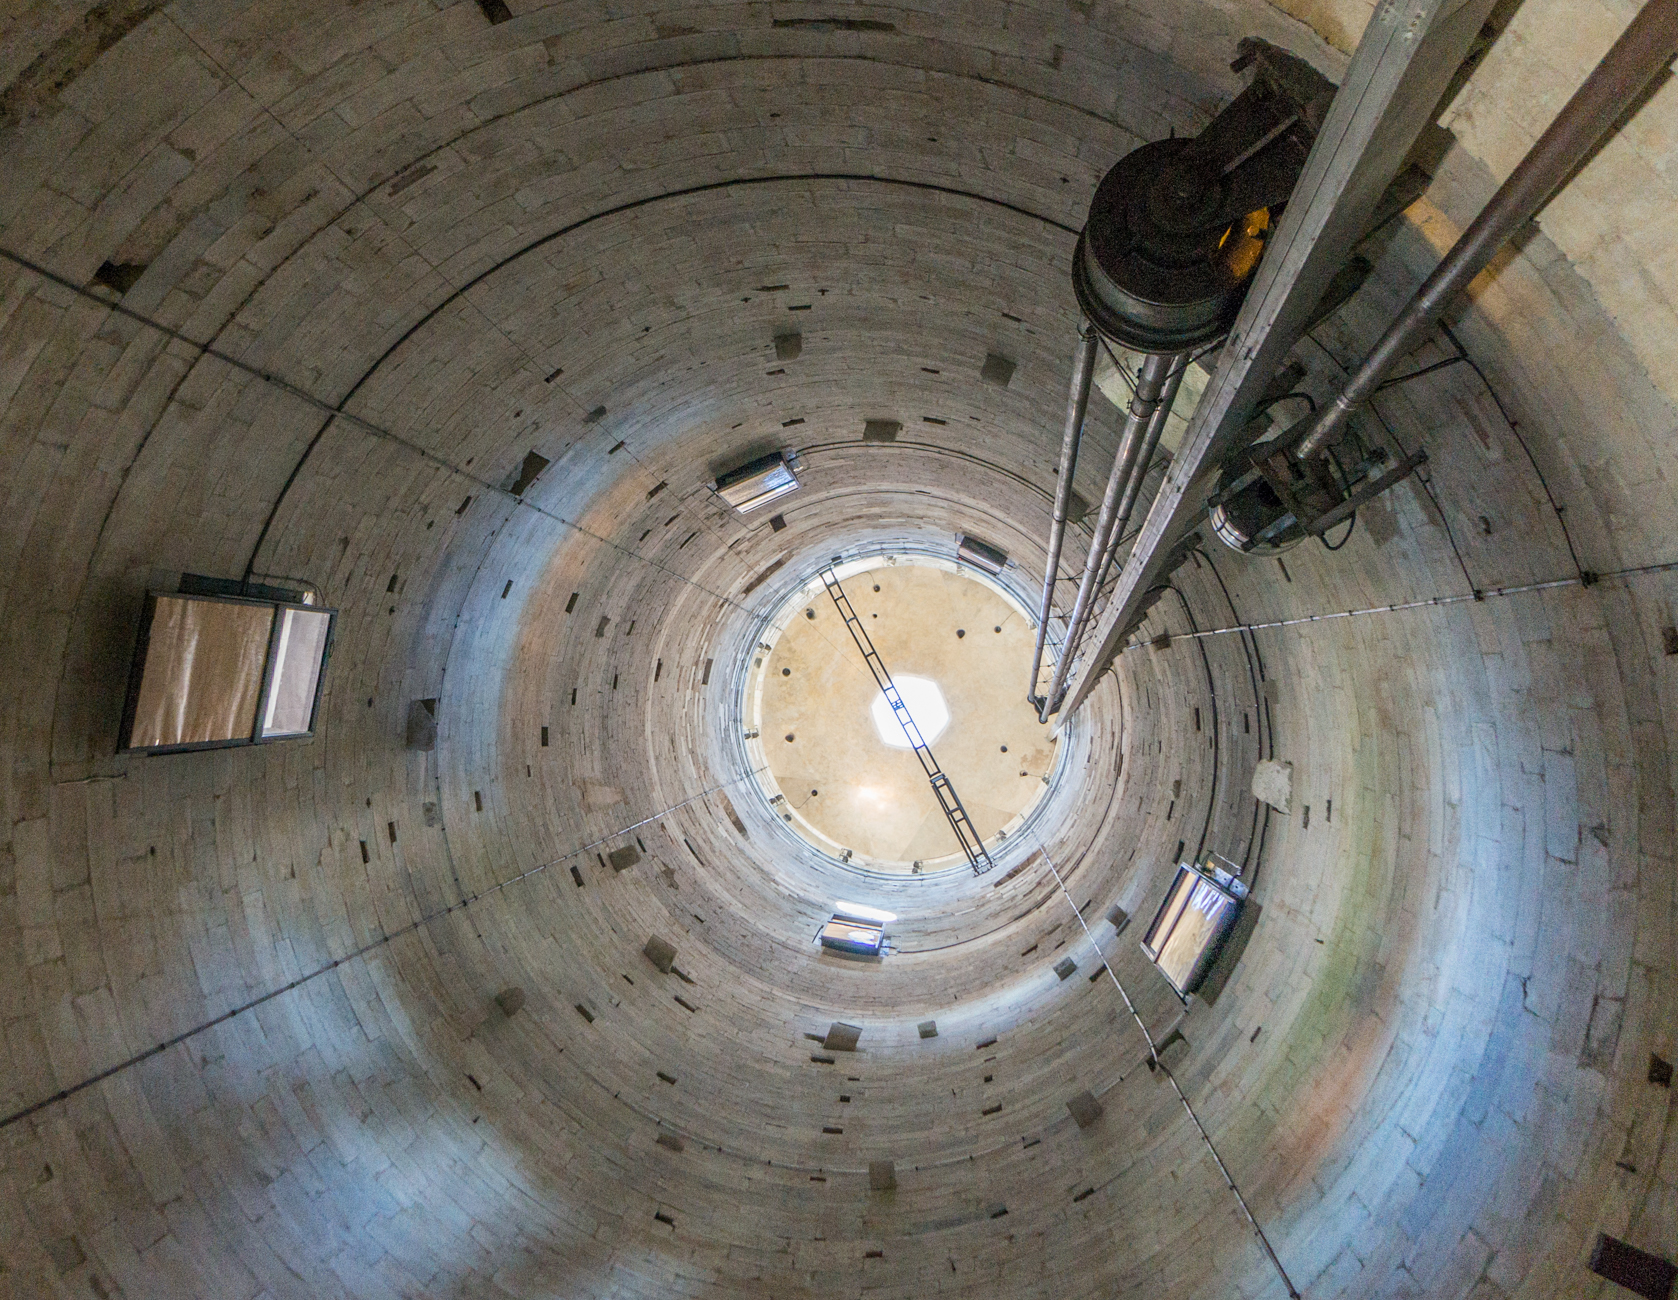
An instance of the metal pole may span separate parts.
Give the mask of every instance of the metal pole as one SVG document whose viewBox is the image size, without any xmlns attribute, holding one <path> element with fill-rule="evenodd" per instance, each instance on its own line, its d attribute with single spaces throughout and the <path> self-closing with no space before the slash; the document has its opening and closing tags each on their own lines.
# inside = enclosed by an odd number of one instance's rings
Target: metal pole
<svg viewBox="0 0 1678 1300">
<path fill-rule="evenodd" d="M 1651 81 L 1678 56 L 1678 0 L 1649 0 L 1524 158 L 1419 289 L 1336 397 L 1316 418 L 1293 454 L 1302 461 L 1339 442 L 1352 413 L 1370 398 L 1395 365 L 1424 340 L 1454 297 L 1487 265 L 1503 244 L 1547 202 Z"/>
<path fill-rule="evenodd" d="M 1135 472 L 1131 476 L 1122 500 L 1103 564 L 1103 577 L 1111 565 L 1138 500 L 1142 484 L 1157 449 L 1187 368 L 1188 361 L 1186 355 L 1181 365 L 1176 366 L 1168 376 L 1157 407 L 1144 434 Z"/>
<path fill-rule="evenodd" d="M 1370 220 L 1419 132 L 1432 120 L 1443 93 L 1479 34 L 1493 0 L 1381 0 L 1371 17 L 1299 180 L 1254 275 L 1254 279 L 1209 382 L 1158 489 L 1105 606 L 1087 634 L 1095 643 L 1059 712 L 1068 718 L 1095 687 L 1102 668 L 1120 649 L 1203 508 L 1202 476 L 1240 443 L 1255 406 L 1315 313 L 1332 281 L 1370 229 Z"/>
<path fill-rule="evenodd" d="M 1093 327 L 1086 320 L 1081 322 L 1079 344 L 1075 354 L 1067 412 L 1060 457 L 1058 480 L 1027 699 L 1033 706 L 1040 706 L 1041 700 L 1037 693 L 1038 680 L 1059 570 L 1067 513 L 1092 381 L 1099 339 Z"/>
<path fill-rule="evenodd" d="M 1173 366 L 1183 359 L 1183 354 L 1148 354 L 1144 360 L 1129 407 L 1080 584 L 1050 689 L 1039 705 L 1039 717 L 1044 722 L 1064 692 L 1068 672 L 1091 607 L 1120 503 L 1137 462 L 1142 436 L 1156 411 L 1163 386 Z"/>
</svg>

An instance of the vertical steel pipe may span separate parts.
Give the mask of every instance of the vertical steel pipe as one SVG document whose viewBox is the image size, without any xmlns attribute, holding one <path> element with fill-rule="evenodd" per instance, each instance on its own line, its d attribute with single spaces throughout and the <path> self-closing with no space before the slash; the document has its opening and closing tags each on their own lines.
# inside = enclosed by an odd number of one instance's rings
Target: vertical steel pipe
<svg viewBox="0 0 1678 1300">
<path fill-rule="evenodd" d="M 1136 466 L 1143 437 L 1158 408 L 1163 388 L 1173 367 L 1183 359 L 1181 354 L 1149 354 L 1144 360 L 1127 413 L 1076 598 L 1050 690 L 1039 705 L 1040 720 L 1045 721 L 1063 694 L 1077 645 L 1093 605 L 1095 588 L 1104 564 L 1118 510 Z"/>
<path fill-rule="evenodd" d="M 1650 83 L 1678 54 L 1678 0 L 1649 0 L 1500 188 L 1410 300 L 1333 402 L 1325 406 L 1294 451 L 1302 461 L 1339 442 L 1353 412 L 1370 399 L 1397 363 L 1425 339 L 1455 295 L 1481 271 L 1509 238 L 1537 213 Z"/>
<path fill-rule="evenodd" d="M 1081 322 L 1079 344 L 1075 353 L 1066 419 L 1060 456 L 1057 485 L 1027 699 L 1033 706 L 1040 706 L 1037 685 L 1058 576 L 1068 508 L 1093 376 L 1099 339 L 1093 327 L 1086 320 Z"/>
<path fill-rule="evenodd" d="M 1128 483 L 1121 503 L 1099 577 L 1097 589 L 1106 578 L 1138 499 L 1143 482 L 1157 449 L 1188 365 L 1188 356 L 1182 353 L 1166 379 L 1158 404 L 1144 432 L 1135 470 Z"/>
</svg>

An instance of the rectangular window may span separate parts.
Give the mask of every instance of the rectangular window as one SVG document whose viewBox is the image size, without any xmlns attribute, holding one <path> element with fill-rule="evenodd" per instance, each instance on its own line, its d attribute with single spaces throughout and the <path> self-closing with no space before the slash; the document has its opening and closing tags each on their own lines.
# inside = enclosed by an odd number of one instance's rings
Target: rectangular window
<svg viewBox="0 0 1678 1300">
<path fill-rule="evenodd" d="M 877 922 L 835 915 L 821 928 L 820 941 L 824 948 L 850 954 L 868 956 L 878 955 L 883 939 L 883 926 Z"/>
<path fill-rule="evenodd" d="M 1239 917 L 1247 891 L 1240 881 L 1215 867 L 1209 873 L 1187 863 L 1179 865 L 1178 872 L 1140 946 L 1180 995 L 1185 997 L 1200 987 Z"/>
<path fill-rule="evenodd" d="M 884 927 L 896 918 L 895 914 L 870 907 L 840 900 L 832 917 L 821 929 L 819 939 L 824 948 L 842 953 L 861 956 L 878 956 L 882 950 Z"/>
<path fill-rule="evenodd" d="M 337 611 L 279 600 L 207 594 L 148 592 L 131 671 L 120 742 L 124 752 L 164 752 L 243 745 L 312 734 L 322 679 Z"/>
<path fill-rule="evenodd" d="M 263 714 L 262 739 L 305 735 L 312 732 L 321 671 L 332 617 L 329 613 L 285 607 L 279 613 L 279 628 Z"/>
</svg>

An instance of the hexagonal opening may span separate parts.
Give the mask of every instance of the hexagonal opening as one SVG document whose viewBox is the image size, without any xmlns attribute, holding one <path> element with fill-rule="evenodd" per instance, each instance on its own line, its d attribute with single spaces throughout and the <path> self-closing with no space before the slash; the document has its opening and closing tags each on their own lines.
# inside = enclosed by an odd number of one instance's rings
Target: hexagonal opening
<svg viewBox="0 0 1678 1300">
<path fill-rule="evenodd" d="M 931 745 L 949 724 L 950 716 L 943 694 L 937 684 L 930 679 L 914 676 L 894 677 L 894 685 L 917 730 L 926 744 Z M 909 736 L 897 718 L 883 690 L 876 695 L 871 706 L 871 715 L 876 730 L 883 743 L 893 748 L 908 749 L 913 747 Z"/>
</svg>

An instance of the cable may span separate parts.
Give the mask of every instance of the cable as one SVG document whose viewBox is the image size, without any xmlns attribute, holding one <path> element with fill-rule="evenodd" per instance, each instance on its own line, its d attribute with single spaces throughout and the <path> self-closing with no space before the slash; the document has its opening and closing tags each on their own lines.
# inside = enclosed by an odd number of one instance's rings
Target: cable
<svg viewBox="0 0 1678 1300">
<path fill-rule="evenodd" d="M 1413 380 L 1467 360 L 1466 354 L 1463 353 L 1395 377 L 1390 378 L 1378 385 L 1375 391 L 1379 392 L 1392 387 L 1398 386 Z M 1448 327 L 1440 327 L 1448 332 Z"/>
<path fill-rule="evenodd" d="M 1484 386 L 1527 458 L 1557 519 L 1575 568 L 1582 578 L 1589 572 L 1583 568 L 1566 522 L 1564 508 L 1558 501 L 1519 428 L 1519 422 L 1513 419 L 1500 396 L 1479 365 L 1469 354 L 1448 324 L 1440 322 L 1439 329 L 1458 351 L 1458 357 L 1453 359 L 1462 361 L 1469 365 Z"/>
<path fill-rule="evenodd" d="M 309 457 L 335 419 L 342 419 L 372 436 L 390 442 L 478 486 L 482 491 L 500 494 L 512 501 L 630 558 L 660 570 L 679 581 L 746 613 L 747 606 L 690 578 L 661 563 L 506 490 L 394 432 L 332 404 L 274 374 L 251 365 L 211 345 L 184 334 L 144 314 L 114 302 L 2 246 L 0 256 L 46 280 L 101 305 L 116 314 L 129 318 L 276 388 L 328 415 L 293 467 L 255 543 L 243 578 L 246 582 L 253 576 L 255 559 L 282 501 Z"/>
<path fill-rule="evenodd" d="M 1113 364 L 1117 372 L 1124 381 L 1133 398 L 1136 396 L 1136 385 L 1131 379 L 1125 366 L 1116 355 L 1105 337 L 1100 338 L 1102 347 Z"/>
<path fill-rule="evenodd" d="M 1430 476 L 1424 476 L 1419 470 L 1412 475 L 1414 481 L 1420 484 L 1438 517 L 1448 542 L 1471 593 L 1479 590 L 1468 569 L 1463 555 L 1457 543 L 1449 521 L 1431 485 Z M 1367 409 L 1380 423 L 1387 435 L 1403 454 L 1410 455 L 1393 427 L 1381 413 L 1373 395 L 1367 405 Z"/>
<path fill-rule="evenodd" d="M 1222 335 L 1217 339 L 1196 351 L 1186 354 L 1181 364 L 1169 372 L 1167 378 L 1173 378 L 1186 372 L 1188 367 L 1214 349 L 1222 345 L 1224 339 Z M 1097 334 L 1102 346 L 1120 376 L 1124 381 L 1133 398 L 1136 396 L 1136 385 L 1132 380 L 1123 362 L 1119 359 L 1106 338 Z"/>
<path fill-rule="evenodd" d="M 640 197 L 592 213 L 530 241 L 451 290 L 390 344 L 335 405 L 274 374 L 245 362 L 211 343 L 197 340 L 145 314 L 132 309 L 7 248 L 0 246 L 0 257 L 114 313 L 144 325 L 278 389 L 319 410 L 327 416 L 293 466 L 260 531 L 246 569 L 247 581 L 273 522 L 292 485 L 336 417 L 376 437 L 386 439 L 479 486 L 484 491 L 498 493 L 620 553 L 664 571 L 684 583 L 743 611 L 746 607 L 644 555 L 601 536 L 579 524 L 516 496 L 343 407 L 405 342 L 472 289 L 519 258 L 595 222 L 656 204 L 718 191 L 783 183 L 814 182 L 870 183 L 963 198 L 994 206 L 1076 237 L 1077 229 L 1046 215 L 996 197 L 935 182 L 880 176 L 869 173 L 812 172 L 777 175 L 735 177 Z"/>
<path fill-rule="evenodd" d="M 1202 830 L 1195 854 L 1197 861 L 1205 849 L 1213 814 L 1217 801 L 1218 776 L 1220 764 L 1220 738 L 1221 734 L 1215 682 L 1209 657 L 1202 639 L 1196 638 L 1201 654 L 1206 680 L 1211 718 L 1210 734 L 1212 747 L 1211 780 L 1207 796 L 1207 808 Z M 1169 584 L 1169 589 L 1178 596 L 1191 631 L 1197 631 L 1198 627 L 1185 593 L 1174 582 Z"/>
<path fill-rule="evenodd" d="M 1338 543 L 1330 544 L 1327 539 L 1326 532 L 1318 536 L 1319 542 L 1330 552 L 1338 551 L 1346 545 L 1355 529 L 1357 515 L 1355 509 L 1348 515 L 1346 532 Z M 1349 497 L 1351 490 L 1350 480 L 1335 450 L 1331 447 L 1325 449 L 1331 462 L 1339 474 L 1341 482 L 1341 491 Z"/>
<path fill-rule="evenodd" d="M 1262 402 L 1253 410 L 1255 416 L 1286 400 L 1293 399 L 1303 399 L 1308 405 L 1308 413 L 1315 414 L 1318 408 L 1316 400 L 1311 394 L 1302 390 L 1294 390 Z"/>
<path fill-rule="evenodd" d="M 1264 1231 L 1215 1148 L 1209 1135 L 1175 1077 L 1160 1059 L 1153 1039 L 1127 991 L 1106 959 L 1067 888 L 1041 837 L 1036 837 L 1044 860 L 1106 971 L 1146 1041 L 1153 1068 L 1168 1080 L 1216 1166 L 1253 1229 L 1284 1285 L 1291 1300 L 1299 1300 L 1299 1295 Z"/>
<path fill-rule="evenodd" d="M 1523 452 L 1541 487 L 1560 528 L 1575 569 L 1588 586 L 1592 578 L 1591 571 L 1584 569 L 1565 517 L 1565 507 L 1559 502 L 1523 433 L 1496 388 L 1448 323 L 1441 321 L 1436 327 L 1455 350 L 1454 355 L 1385 381 L 1375 389 L 1376 394 L 1457 364 L 1465 364 L 1474 372 Z M 1347 369 L 1322 342 L 1308 332 L 1305 336 L 1315 343 L 1343 373 Z M 1417 476 L 1438 511 L 1438 503 L 1427 480 Z M 1454 552 L 1456 547 L 1447 522 L 1446 531 Z M 1467 578 L 1467 571 L 1458 552 L 1458 560 Z M 1390 434 L 1392 430 L 1383 417 L 1381 421 Z"/>
<path fill-rule="evenodd" d="M 1269 756 L 1274 759 L 1274 721 L 1269 719 L 1261 687 L 1265 677 L 1262 659 L 1255 636 L 1243 633 L 1239 639 L 1246 659 L 1250 684 L 1253 691 L 1255 716 L 1259 726 L 1257 744 L 1261 757 L 1265 751 L 1266 726 L 1269 721 Z M 1238 875 L 1244 872 L 1256 845 L 1262 862 L 1263 829 L 1268 826 L 1269 806 L 1255 797 L 1252 826 Z M 1217 569 L 1210 552 L 1197 545 L 1193 551 L 1201 558 L 1220 588 L 1233 617 L 1239 622 L 1240 615 L 1227 584 Z M 1256 878 L 1259 862 L 1254 862 L 1252 878 Z M 1261 809 L 1264 826 L 1260 827 Z"/>
<path fill-rule="evenodd" d="M 1223 346 L 1227 339 L 1227 335 L 1220 336 L 1192 353 L 1185 364 L 1185 369 L 1188 364 L 1192 364 Z"/>
<path fill-rule="evenodd" d="M 1347 531 L 1338 543 L 1329 543 L 1325 533 L 1320 535 L 1318 539 L 1327 551 L 1334 552 L 1342 549 L 1349 540 L 1351 535 L 1355 528 L 1356 516 L 1355 510 L 1347 519 Z"/>
<path fill-rule="evenodd" d="M 1241 624 L 1171 636 L 1173 640 L 1183 640 L 1288 627 L 1312 623 L 1465 603 L 1571 587 L 1590 587 L 1607 580 L 1678 571 L 1678 561 L 1669 561 L 1580 577 L 1571 577 L 1521 585 L 1477 590 L 1473 593 L 1434 597 L 1422 600 L 1311 615 L 1267 622 Z M 1125 652 L 1146 648 L 1152 643 L 1137 641 L 1124 646 Z"/>
<path fill-rule="evenodd" d="M 1460 549 L 1457 544 L 1448 519 L 1439 503 L 1428 478 L 1418 472 L 1412 477 L 1420 485 L 1434 508 L 1454 556 L 1472 593 L 1478 591 Z M 1387 435 L 1401 451 L 1405 450 L 1395 431 L 1378 409 L 1373 394 L 1365 407 L 1381 424 Z M 1348 369 L 1324 343 L 1308 330 L 1301 336 L 1310 341 L 1324 353 L 1333 365 L 1344 373 L 1348 373 Z"/>
<path fill-rule="evenodd" d="M 505 888 L 536 875 L 671 814 L 718 791 L 734 786 L 755 774 L 749 772 L 709 788 L 658 813 L 595 840 L 569 852 L 426 915 L 404 927 L 357 948 L 311 972 L 197 1026 L 176 1035 L 113 1066 L 0 1119 L 0 1131 L 206 1031 L 224 1023 L 345 964 Z"/>
</svg>

